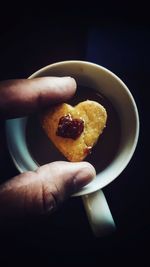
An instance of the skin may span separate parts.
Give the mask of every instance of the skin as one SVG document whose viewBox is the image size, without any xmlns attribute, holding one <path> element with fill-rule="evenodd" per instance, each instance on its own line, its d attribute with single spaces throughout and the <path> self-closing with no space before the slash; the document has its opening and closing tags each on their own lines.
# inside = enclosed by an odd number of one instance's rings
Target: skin
<svg viewBox="0 0 150 267">
<path fill-rule="evenodd" d="M 66 162 L 54 162 L 47 164 L 40 167 L 34 172 L 29 171 L 14 177 L 0 186 L 0 213 L 1 221 L 9 218 L 21 216 L 50 214 L 58 208 L 61 203 L 72 194 L 76 192 L 91 181 L 95 175 L 95 170 L 93 166 L 87 162 L 80 162 L 76 163 Z M 15 118 L 21 116 L 28 115 L 34 112 L 38 112 L 44 108 L 57 103 L 66 101 L 73 96 L 76 90 L 76 83 L 74 79 L 70 77 L 64 77 L 60 78 L 56 77 L 45 77 L 29 80 L 24 79 L 16 80 L 12 80 L 0 82 L 0 119 L 4 120 L 8 118 Z"/>
</svg>

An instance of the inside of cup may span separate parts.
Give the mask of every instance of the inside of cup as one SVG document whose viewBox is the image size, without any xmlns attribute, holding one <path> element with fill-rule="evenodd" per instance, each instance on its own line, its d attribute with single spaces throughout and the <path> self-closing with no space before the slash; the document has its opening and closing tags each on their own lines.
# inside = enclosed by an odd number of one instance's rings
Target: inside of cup
<svg viewBox="0 0 150 267">
<path fill-rule="evenodd" d="M 139 127 L 138 122 L 138 114 L 135 102 L 130 92 L 124 83 L 114 74 L 108 70 L 102 67 L 92 63 L 83 62 L 79 61 L 67 61 L 54 64 L 43 69 L 32 75 L 30 78 L 38 77 L 43 76 L 69 76 L 74 77 L 79 85 L 90 87 L 95 89 L 111 101 L 117 112 L 119 116 L 121 128 L 121 135 L 119 147 L 118 152 L 113 160 L 102 172 L 98 173 L 96 179 L 93 181 L 79 192 L 79 195 L 92 192 L 102 188 L 116 178 L 122 171 L 126 166 L 130 160 L 134 152 L 136 145 L 138 137 L 138 131 Z"/>
</svg>

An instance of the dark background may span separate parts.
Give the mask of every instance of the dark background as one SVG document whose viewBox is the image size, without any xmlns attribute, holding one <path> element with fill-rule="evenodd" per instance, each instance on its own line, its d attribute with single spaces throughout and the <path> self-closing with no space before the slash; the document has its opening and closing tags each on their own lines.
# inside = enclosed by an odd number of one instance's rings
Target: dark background
<svg viewBox="0 0 150 267">
<path fill-rule="evenodd" d="M 12 222 L 7 226 L 0 229 L 0 266 L 6 266 L 10 264 L 31 266 L 39 263 L 43 266 L 101 266 L 111 264 L 118 266 L 149 266 L 150 219 L 149 168 L 148 162 L 149 148 L 149 104 L 150 50 L 150 33 L 148 8 L 144 2 L 132 6 L 125 3 L 119 6 L 115 2 L 111 5 L 102 6 L 100 1 L 100 6 L 78 6 L 74 3 L 70 3 L 69 8 L 59 4 L 56 8 L 42 4 L 36 7 L 26 6 L 15 7 L 11 4 L 1 9 L 0 24 L 0 80 L 18 78 L 26 78 L 35 71 L 44 66 L 54 62 L 70 59 L 76 59 L 92 61 L 108 68 L 120 77 L 126 84 L 135 98 L 140 116 L 140 135 L 138 145 L 132 160 L 124 172 L 111 184 L 106 187 L 104 191 L 117 226 L 117 231 L 109 236 L 96 239 L 93 235 L 87 221 L 84 209 L 80 198 L 68 200 L 61 209 L 49 218 L 42 219 L 25 222 Z M 1 181 L 8 179 L 18 173 L 14 166 L 7 150 L 0 158 L 0 171 Z M 0 121 L 0 146 L 6 149 L 6 143 L 4 129 L 4 123 Z"/>
</svg>

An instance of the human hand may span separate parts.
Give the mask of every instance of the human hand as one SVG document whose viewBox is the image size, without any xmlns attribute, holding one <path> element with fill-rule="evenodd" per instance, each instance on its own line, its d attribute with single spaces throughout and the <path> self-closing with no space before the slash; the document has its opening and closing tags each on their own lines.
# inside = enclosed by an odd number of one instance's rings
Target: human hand
<svg viewBox="0 0 150 267">
<path fill-rule="evenodd" d="M 95 175 L 95 170 L 93 166 L 86 162 L 75 163 L 67 162 L 53 162 L 40 167 L 35 171 L 29 171 L 14 177 L 0 186 L 0 217 L 3 218 L 31 214 L 48 214 L 52 212 L 68 197 L 90 182 Z M 0 119 L 4 119 L 27 115 L 33 112 L 39 111 L 45 107 L 59 102 L 63 102 L 72 97 L 76 89 L 76 83 L 74 79 L 69 77 L 57 78 L 59 77 L 44 77 L 30 80 L 22 79 L 5 81 L 0 83 Z"/>
</svg>

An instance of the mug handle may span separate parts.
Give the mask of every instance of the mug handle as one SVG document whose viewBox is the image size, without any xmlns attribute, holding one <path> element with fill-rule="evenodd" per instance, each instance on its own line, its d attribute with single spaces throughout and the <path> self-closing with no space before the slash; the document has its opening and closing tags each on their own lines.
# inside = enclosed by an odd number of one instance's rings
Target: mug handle
<svg viewBox="0 0 150 267">
<path fill-rule="evenodd" d="M 87 215 L 89 222 L 94 233 L 96 237 L 103 236 L 107 235 L 115 231 L 116 228 L 115 223 L 110 210 L 106 199 L 102 190 L 97 190 L 99 191 L 82 196 L 83 201 L 84 205 Z"/>
</svg>

